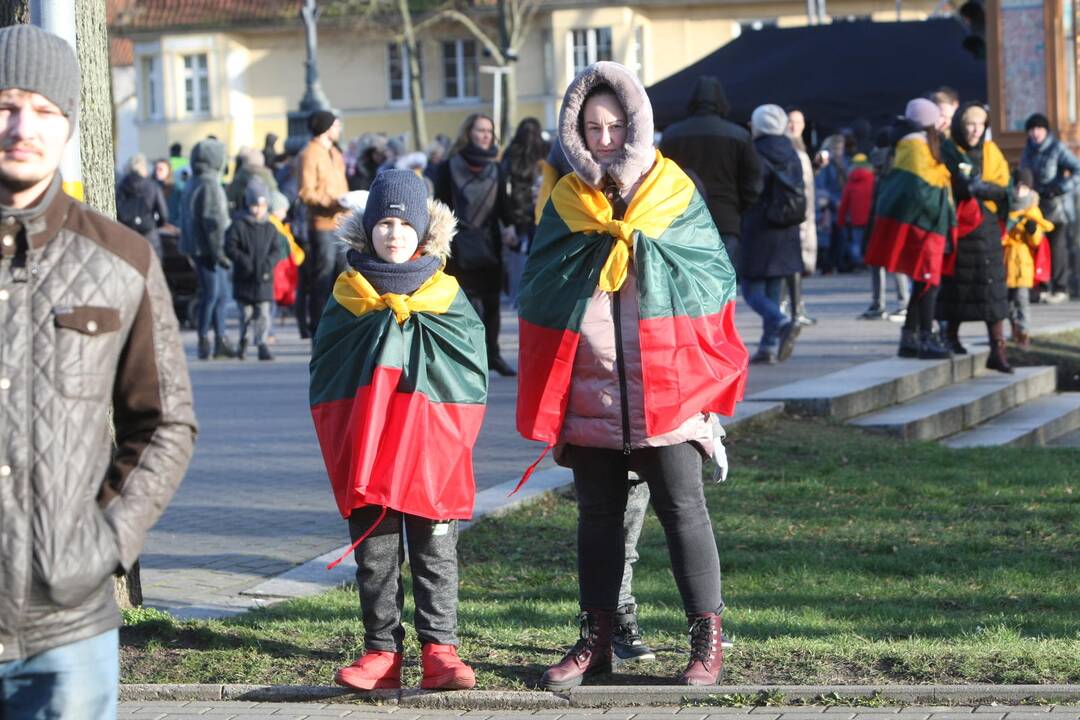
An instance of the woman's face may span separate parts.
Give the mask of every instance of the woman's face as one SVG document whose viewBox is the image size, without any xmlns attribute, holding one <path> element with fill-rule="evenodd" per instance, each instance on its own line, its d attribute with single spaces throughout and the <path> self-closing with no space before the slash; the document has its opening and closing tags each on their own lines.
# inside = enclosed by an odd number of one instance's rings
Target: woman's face
<svg viewBox="0 0 1080 720">
<path fill-rule="evenodd" d="M 494 141 L 494 130 L 492 121 L 485 117 L 479 117 L 473 123 L 470 129 L 469 134 L 470 141 L 479 148 L 486 150 L 490 148 Z"/>
<path fill-rule="evenodd" d="M 974 147 L 980 142 L 985 130 L 985 121 L 976 117 L 964 121 L 963 125 L 964 129 L 966 142 L 969 147 Z"/>
<path fill-rule="evenodd" d="M 626 114 L 614 95 L 603 93 L 592 97 L 587 101 L 583 110 L 584 129 L 587 148 L 598 162 L 614 159 L 625 145 L 627 131 Z"/>
<path fill-rule="evenodd" d="M 160 182 L 164 183 L 168 178 L 170 169 L 168 163 L 161 161 L 157 161 L 154 166 L 154 177 Z"/>
<path fill-rule="evenodd" d="M 374 248 L 378 257 L 388 263 L 404 263 L 414 256 L 418 245 L 418 238 L 416 230 L 407 222 L 397 217 L 386 217 L 377 222 L 372 231 Z"/>
</svg>

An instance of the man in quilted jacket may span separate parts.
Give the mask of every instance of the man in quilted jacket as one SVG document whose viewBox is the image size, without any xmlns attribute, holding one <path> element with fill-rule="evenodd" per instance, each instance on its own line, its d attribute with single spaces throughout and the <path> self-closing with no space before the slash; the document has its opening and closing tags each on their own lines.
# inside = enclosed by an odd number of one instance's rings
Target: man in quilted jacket
<svg viewBox="0 0 1080 720">
<path fill-rule="evenodd" d="M 58 167 L 78 114 L 79 68 L 74 51 L 64 40 L 29 25 L 0 29 L 0 549 L 0 718 L 114 718 L 118 691 L 118 613 L 111 577 L 130 568 L 138 557 L 146 534 L 172 497 L 191 457 L 196 429 L 188 375 L 175 316 L 159 262 L 146 239 L 65 195 Z"/>
</svg>

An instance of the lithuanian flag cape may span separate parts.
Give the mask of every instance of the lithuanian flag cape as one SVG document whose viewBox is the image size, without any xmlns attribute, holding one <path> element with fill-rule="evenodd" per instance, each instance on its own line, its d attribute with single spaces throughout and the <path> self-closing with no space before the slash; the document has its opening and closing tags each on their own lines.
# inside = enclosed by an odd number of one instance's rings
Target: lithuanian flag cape
<svg viewBox="0 0 1080 720">
<path fill-rule="evenodd" d="M 940 279 L 947 238 L 955 239 L 956 216 L 951 198 L 951 176 L 946 166 L 934 159 L 924 138 L 907 138 L 897 144 L 893 169 L 881 180 L 874 224 L 866 255 L 868 264 L 909 275 L 915 281 L 938 285 Z"/>
<path fill-rule="evenodd" d="M 656 153 L 658 159 L 633 198 L 622 221 L 613 220 L 612 208 L 602 193 L 571 174 L 560 179 L 543 211 L 523 274 L 519 294 L 520 351 L 517 426 L 523 437 L 556 444 L 566 409 L 582 317 L 596 287 L 609 292 L 619 291 L 632 260 L 636 269 L 645 421 L 649 437 L 675 429 L 695 413 L 712 412 L 730 415 L 743 394 L 749 357 L 734 325 L 735 274 L 704 201 L 686 174 L 673 162 Z"/>
<path fill-rule="evenodd" d="M 338 507 L 344 518 L 363 505 L 376 505 L 435 520 L 467 519 L 472 516 L 475 490 L 471 455 L 485 411 L 488 377 L 483 326 L 455 279 L 439 271 L 411 295 L 379 295 L 362 275 L 350 269 L 339 276 L 318 327 L 310 367 L 310 400 L 315 427 Z"/>
</svg>

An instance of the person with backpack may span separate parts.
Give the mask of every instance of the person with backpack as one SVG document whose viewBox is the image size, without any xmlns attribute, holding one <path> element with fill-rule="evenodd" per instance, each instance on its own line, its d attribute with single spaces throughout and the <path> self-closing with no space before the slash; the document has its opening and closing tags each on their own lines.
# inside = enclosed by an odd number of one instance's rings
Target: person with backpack
<svg viewBox="0 0 1080 720">
<path fill-rule="evenodd" d="M 163 250 L 158 230 L 169 223 L 169 213 L 168 206 L 161 188 L 156 181 L 150 178 L 150 168 L 146 156 L 138 152 L 129 160 L 126 174 L 117 186 L 116 196 L 118 221 L 141 235 L 148 241 L 158 257 L 162 257 Z"/>
<path fill-rule="evenodd" d="M 806 197 L 801 161 L 787 132 L 788 118 L 782 107 L 772 104 L 759 106 L 752 114 L 751 126 L 755 149 L 762 164 L 764 183 L 762 194 L 743 216 L 741 232 L 740 281 L 747 304 L 763 318 L 763 330 L 758 349 L 749 362 L 760 364 L 774 364 L 789 358 L 800 330 L 799 324 L 781 312 L 778 301 L 784 279 L 802 272 L 804 268 L 800 242 L 800 226 L 806 215 Z"/>
</svg>

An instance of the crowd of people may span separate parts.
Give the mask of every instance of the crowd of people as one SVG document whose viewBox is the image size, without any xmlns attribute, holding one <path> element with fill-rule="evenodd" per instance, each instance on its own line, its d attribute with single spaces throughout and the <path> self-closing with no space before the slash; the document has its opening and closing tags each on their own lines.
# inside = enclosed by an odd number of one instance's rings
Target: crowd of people
<svg viewBox="0 0 1080 720">
<path fill-rule="evenodd" d="M 690 641 L 681 684 L 716 685 L 724 666 L 720 557 L 705 499 L 703 464 L 711 458 L 719 481 L 728 472 L 719 415 L 731 416 L 742 397 L 750 363 L 775 363 L 791 356 L 800 328 L 813 323 L 801 296 L 805 274 L 872 268 L 872 302 L 864 319 L 901 319 L 900 356 L 933 359 L 966 352 L 957 335 L 961 322 L 985 322 L 992 347 L 988 367 L 1008 373 L 1003 320 L 1013 320 L 1013 340 L 1024 344 L 1033 294 L 1055 303 L 1068 297 L 1067 239 L 1080 165 L 1038 114 L 1027 121 L 1028 145 L 1013 171 L 987 132 L 988 109 L 942 92 L 913 100 L 874 143 L 865 123 L 825 140 L 812 156 L 804 143 L 805 119 L 799 109 L 762 104 L 744 129 L 726 119 L 728 101 L 715 77 L 697 82 L 686 119 L 666 129 L 658 143 L 650 100 L 634 72 L 614 62 L 595 62 L 570 82 L 552 138 L 526 118 L 502 153 L 489 115 L 469 115 L 456 139 L 417 156 L 386 137 L 366 136 L 340 150 L 341 120 L 326 111 L 310 114 L 310 140 L 293 157 L 282 157 L 272 136 L 263 150 L 242 150 L 225 185 L 226 147 L 212 136 L 154 163 L 136 155 L 117 185 L 117 222 L 62 193 L 59 160 L 79 114 L 79 61 L 66 41 L 29 25 L 0 29 L 0 355 L 6 416 L 29 420 L 0 424 L 0 500 L 5 508 L 0 559 L 0 688 L 0 716 L 109 716 L 117 700 L 119 622 L 111 576 L 129 570 L 186 469 L 197 433 L 186 361 L 161 262 L 169 237 L 192 263 L 199 287 L 197 357 L 243 357 L 250 346 L 268 361 L 274 305 L 291 306 L 301 335 L 312 339 L 310 409 L 335 500 L 351 536 L 366 651 L 334 676 L 337 683 L 358 690 L 401 687 L 404 642 L 402 562 L 408 552 L 425 689 L 473 688 L 476 674 L 457 653 L 457 523 L 472 516 L 475 497 L 472 452 L 484 418 L 490 371 L 518 377 L 517 430 L 573 471 L 577 505 L 579 640 L 539 680 L 544 688 L 564 691 L 617 664 L 653 658 L 637 624 L 632 567 L 646 505 L 652 504 L 663 528 Z M 506 293 L 520 316 L 520 368 L 512 368 L 499 351 L 499 307 Z M 735 294 L 738 287 L 763 322 L 762 340 L 751 358 L 734 325 Z M 224 311 L 230 294 L 240 307 L 240 342 L 229 342 Z M 890 272 L 902 304 L 889 314 L 884 299 Z"/>
</svg>

